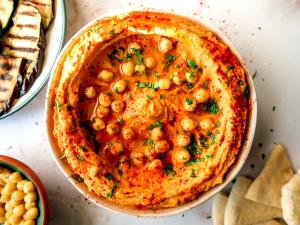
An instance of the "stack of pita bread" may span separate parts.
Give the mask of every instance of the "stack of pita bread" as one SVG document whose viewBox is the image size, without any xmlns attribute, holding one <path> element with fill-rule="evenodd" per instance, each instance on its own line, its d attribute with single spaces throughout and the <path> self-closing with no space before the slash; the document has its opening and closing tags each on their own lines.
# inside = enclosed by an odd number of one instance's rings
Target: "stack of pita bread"
<svg viewBox="0 0 300 225">
<path fill-rule="evenodd" d="M 220 193 L 213 197 L 212 218 L 215 225 L 279 225 L 283 224 L 294 225 L 300 225 L 300 170 L 294 176 L 291 164 L 289 160 L 287 152 L 282 145 L 276 145 L 269 157 L 260 175 L 253 181 L 245 177 L 239 176 L 228 197 L 225 193 Z"/>
</svg>

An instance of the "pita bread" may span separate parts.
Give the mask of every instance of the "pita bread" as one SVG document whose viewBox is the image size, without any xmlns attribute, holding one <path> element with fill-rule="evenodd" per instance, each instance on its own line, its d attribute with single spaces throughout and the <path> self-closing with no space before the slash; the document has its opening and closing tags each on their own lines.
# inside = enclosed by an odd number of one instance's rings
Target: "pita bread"
<svg viewBox="0 0 300 225">
<path fill-rule="evenodd" d="M 224 223 L 226 225 L 247 225 L 265 221 L 280 217 L 281 217 L 281 209 L 272 207 L 255 202 L 244 198 L 245 195 L 252 182 L 251 180 L 244 177 L 239 177 L 234 185 L 230 194 L 228 200 L 227 204 L 225 208 Z"/>
<path fill-rule="evenodd" d="M 268 220 L 270 221 L 266 221 L 258 223 L 252 224 L 255 225 L 280 225 L 284 224 L 275 220 Z"/>
<path fill-rule="evenodd" d="M 300 174 L 295 174 L 288 183 L 283 186 L 282 191 L 282 196 L 281 200 L 283 215 L 284 220 L 289 224 L 287 225 L 300 225 Z"/>
<path fill-rule="evenodd" d="M 245 196 L 248 199 L 254 201 L 259 202 L 266 205 L 274 207 L 281 208 L 281 201 L 280 203 L 281 195 L 281 189 L 283 185 L 289 181 L 293 174 L 293 171 L 286 151 L 283 146 L 279 144 L 275 146 L 268 159 L 265 166 L 259 176 L 255 180 L 250 187 Z"/>
<path fill-rule="evenodd" d="M 213 224 L 216 225 L 224 225 L 224 216 L 225 208 L 227 203 L 228 197 L 226 194 L 222 193 L 219 193 L 213 197 L 212 204 L 212 216 Z"/>
</svg>

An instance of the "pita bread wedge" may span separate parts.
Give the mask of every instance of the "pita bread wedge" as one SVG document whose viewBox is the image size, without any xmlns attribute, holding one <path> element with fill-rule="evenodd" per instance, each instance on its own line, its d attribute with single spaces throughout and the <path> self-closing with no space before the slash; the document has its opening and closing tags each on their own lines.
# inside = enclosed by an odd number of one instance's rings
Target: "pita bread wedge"
<svg viewBox="0 0 300 225">
<path fill-rule="evenodd" d="M 283 215 L 284 220 L 289 224 L 287 225 L 300 225 L 300 174 L 295 174 L 288 183 L 283 186 L 282 191 L 282 196 L 281 200 Z"/>
<path fill-rule="evenodd" d="M 226 225 L 248 225 L 269 220 L 276 218 L 281 217 L 281 209 L 261 204 L 244 198 L 245 195 L 252 182 L 251 180 L 244 177 L 239 177 L 234 185 L 230 194 L 228 200 L 226 207 L 225 206 L 224 223 Z"/>
<path fill-rule="evenodd" d="M 284 224 L 275 220 L 269 220 L 267 221 L 266 221 L 258 223 L 252 224 L 253 225 L 282 225 Z"/>
<path fill-rule="evenodd" d="M 293 171 L 286 151 L 282 145 L 277 144 L 271 153 L 267 161 L 265 166 L 259 176 L 255 180 L 250 187 L 245 196 L 247 199 L 261 203 L 267 205 L 274 207 L 281 208 L 281 201 L 280 203 L 281 195 L 281 189 L 283 185 L 289 181 L 293 174 Z"/>
<path fill-rule="evenodd" d="M 219 193 L 213 197 L 212 206 L 212 216 L 213 224 L 216 225 L 224 225 L 224 216 L 225 208 L 227 203 L 228 197 L 225 193 Z"/>
</svg>

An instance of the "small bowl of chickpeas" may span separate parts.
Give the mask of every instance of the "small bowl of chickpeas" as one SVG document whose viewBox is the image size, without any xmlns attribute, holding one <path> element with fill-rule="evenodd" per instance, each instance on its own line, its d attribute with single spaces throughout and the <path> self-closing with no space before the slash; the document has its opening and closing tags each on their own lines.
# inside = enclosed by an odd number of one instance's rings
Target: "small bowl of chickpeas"
<svg viewBox="0 0 300 225">
<path fill-rule="evenodd" d="M 47 224 L 48 209 L 46 192 L 41 182 L 37 176 L 28 166 L 17 160 L 6 156 L 0 155 L 0 225 L 43 225 Z"/>
</svg>

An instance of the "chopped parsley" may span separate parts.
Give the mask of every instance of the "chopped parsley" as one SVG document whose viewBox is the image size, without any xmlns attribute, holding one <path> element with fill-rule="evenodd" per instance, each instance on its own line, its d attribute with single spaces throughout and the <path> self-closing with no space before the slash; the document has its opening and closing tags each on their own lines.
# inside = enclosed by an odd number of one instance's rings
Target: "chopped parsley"
<svg viewBox="0 0 300 225">
<path fill-rule="evenodd" d="M 128 61 L 132 59 L 132 55 L 129 53 L 128 53 L 122 58 L 120 58 L 117 56 L 119 52 L 118 51 L 118 50 L 114 48 L 111 52 L 107 55 L 109 59 L 113 60 L 117 60 L 120 63 Z"/>
<path fill-rule="evenodd" d="M 192 159 L 185 163 L 184 165 L 188 166 L 196 164 L 204 161 L 204 158 L 196 158 Z"/>
<path fill-rule="evenodd" d="M 202 152 L 202 151 L 199 146 L 197 142 L 194 134 L 192 134 L 190 138 L 190 143 L 187 147 L 187 151 L 188 150 L 190 154 L 194 156 L 194 155 L 201 154 Z"/>
<path fill-rule="evenodd" d="M 176 56 L 166 54 L 165 53 L 163 62 L 165 65 L 165 69 L 167 72 L 169 67 L 176 58 Z"/>
<path fill-rule="evenodd" d="M 113 30 L 112 30 L 108 33 L 111 35 L 115 35 L 115 31 Z"/>
<path fill-rule="evenodd" d="M 189 105 L 193 104 L 193 100 L 188 98 L 188 99 L 185 100 L 185 104 L 188 105 Z"/>
<path fill-rule="evenodd" d="M 76 158 L 81 161 L 84 161 L 84 158 L 82 156 L 76 155 Z"/>
<path fill-rule="evenodd" d="M 154 142 L 149 138 L 148 138 L 144 141 L 143 145 L 148 145 L 148 144 L 152 147 L 154 147 Z"/>
<path fill-rule="evenodd" d="M 152 98 L 152 96 L 148 95 L 147 96 L 147 97 L 150 101 Z"/>
<path fill-rule="evenodd" d="M 162 123 L 158 121 L 148 127 L 147 130 L 151 130 L 157 127 L 162 127 Z"/>
<path fill-rule="evenodd" d="M 126 99 L 129 99 L 131 97 L 131 93 L 126 93 L 125 96 Z"/>
<path fill-rule="evenodd" d="M 192 89 L 193 88 L 193 84 L 191 83 L 187 83 L 186 86 L 188 89 Z"/>
<path fill-rule="evenodd" d="M 137 65 L 140 65 L 141 64 L 143 59 L 141 53 L 141 49 L 131 48 L 131 49 L 135 54 L 137 58 Z"/>
<path fill-rule="evenodd" d="M 62 105 L 60 102 L 56 102 L 54 106 L 58 109 L 58 112 L 60 112 Z"/>
<path fill-rule="evenodd" d="M 157 81 L 153 83 L 148 82 L 144 82 L 138 81 L 137 86 L 139 88 L 147 88 L 154 89 L 154 90 L 158 89 L 159 86 L 158 81 Z"/>
<path fill-rule="evenodd" d="M 228 72 L 234 68 L 233 65 L 229 65 L 226 69 L 225 74 L 226 72 L 227 77 L 228 76 Z"/>
<path fill-rule="evenodd" d="M 242 94 L 244 97 L 248 97 L 249 93 L 249 87 L 247 86 L 246 85 L 243 89 Z"/>
<path fill-rule="evenodd" d="M 257 75 L 257 70 L 253 73 L 252 77 L 253 81 L 256 77 Z"/>
<path fill-rule="evenodd" d="M 211 114 L 217 114 L 219 111 L 219 107 L 217 105 L 216 101 L 213 99 L 211 99 L 205 103 L 204 107 L 204 111 L 209 112 Z"/>
<path fill-rule="evenodd" d="M 87 148 L 85 146 L 81 145 L 78 146 L 78 147 L 80 151 L 85 152 L 87 152 Z"/>
<path fill-rule="evenodd" d="M 113 196 L 113 194 L 116 188 L 117 188 L 117 184 L 113 184 L 113 186 L 110 192 L 108 193 L 107 194 L 107 198 L 112 198 Z"/>
<path fill-rule="evenodd" d="M 94 33 L 95 31 L 91 28 L 90 27 L 89 32 Z"/>
<path fill-rule="evenodd" d="M 196 177 L 196 173 L 195 175 L 196 170 L 193 168 L 191 169 L 191 173 L 190 177 Z"/>
<path fill-rule="evenodd" d="M 207 132 L 208 137 L 209 136 L 212 143 L 213 145 L 215 142 L 215 136 L 212 132 L 208 131 L 210 132 Z"/>
<path fill-rule="evenodd" d="M 198 67 L 194 60 L 187 59 L 187 65 L 194 69 L 198 69 Z"/>
<path fill-rule="evenodd" d="M 203 148 L 208 149 L 209 145 L 207 143 L 207 139 L 203 136 L 201 136 L 200 139 L 200 143 Z"/>
<path fill-rule="evenodd" d="M 170 176 L 168 175 L 174 176 L 176 173 L 173 168 L 173 165 L 171 164 L 167 164 L 164 168 L 164 172 L 166 176 Z"/>
<path fill-rule="evenodd" d="M 73 179 L 78 183 L 84 182 L 83 181 L 83 177 L 82 179 L 79 175 L 75 174 L 72 174 L 71 177 Z"/>
<path fill-rule="evenodd" d="M 113 178 L 113 177 L 112 173 L 108 173 L 103 176 L 108 179 L 110 182 Z"/>
<path fill-rule="evenodd" d="M 117 122 L 120 126 L 123 122 L 123 120 L 122 116 L 119 116 L 117 120 Z"/>
</svg>

